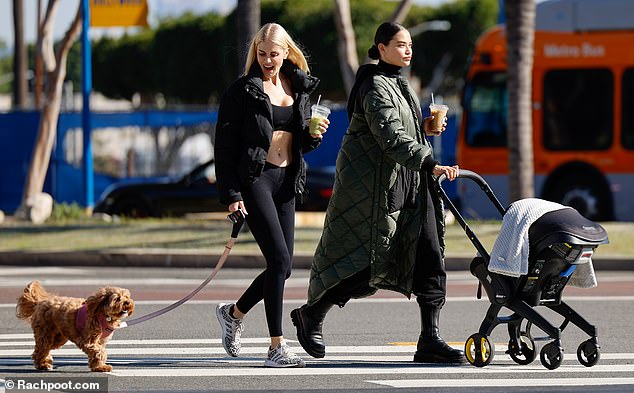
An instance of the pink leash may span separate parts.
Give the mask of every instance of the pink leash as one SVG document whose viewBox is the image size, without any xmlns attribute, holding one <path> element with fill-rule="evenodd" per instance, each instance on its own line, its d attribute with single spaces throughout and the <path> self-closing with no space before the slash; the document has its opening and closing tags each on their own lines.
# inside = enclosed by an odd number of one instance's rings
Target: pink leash
<svg viewBox="0 0 634 393">
<path fill-rule="evenodd" d="M 174 309 L 188 301 L 208 284 L 216 275 L 220 270 L 224 264 L 237 238 L 239 232 L 244 222 L 246 217 L 241 210 L 238 210 L 228 215 L 227 219 L 233 223 L 231 238 L 225 246 L 224 251 L 214 269 L 210 275 L 195 289 L 183 298 L 166 307 L 148 314 L 120 324 L 119 329 L 131 326 L 150 320 L 166 313 Z"/>
</svg>

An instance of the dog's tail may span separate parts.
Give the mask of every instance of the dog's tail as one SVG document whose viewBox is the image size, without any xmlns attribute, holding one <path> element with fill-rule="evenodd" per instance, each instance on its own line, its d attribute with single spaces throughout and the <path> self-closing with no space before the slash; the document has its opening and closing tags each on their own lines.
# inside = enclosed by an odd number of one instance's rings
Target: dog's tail
<svg viewBox="0 0 634 393">
<path fill-rule="evenodd" d="M 16 316 L 21 319 L 28 320 L 33 314 L 37 303 L 49 296 L 48 294 L 41 285 L 39 281 L 33 281 L 24 288 L 22 295 L 18 299 L 16 307 Z"/>
</svg>

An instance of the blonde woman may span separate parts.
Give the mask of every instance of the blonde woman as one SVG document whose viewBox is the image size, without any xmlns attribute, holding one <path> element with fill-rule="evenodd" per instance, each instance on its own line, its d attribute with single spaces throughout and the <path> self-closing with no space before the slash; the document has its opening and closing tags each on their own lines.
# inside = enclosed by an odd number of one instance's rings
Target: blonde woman
<svg viewBox="0 0 634 393">
<path fill-rule="evenodd" d="M 310 103 L 309 96 L 318 85 L 318 79 L 310 75 L 305 56 L 283 27 L 270 22 L 261 28 L 251 42 L 245 66 L 245 74 L 229 86 L 221 99 L 218 115 L 215 144 L 216 174 L 220 201 L 227 205 L 229 212 L 242 211 L 266 261 L 266 269 L 256 277 L 235 304 L 218 304 L 216 312 L 222 331 L 222 341 L 227 354 L 238 357 L 244 316 L 259 302 L 264 299 L 265 311 L 271 342 L 265 367 L 304 367 L 304 361 L 291 350 L 283 339 L 282 324 L 284 284 L 291 273 L 294 237 L 294 217 L 296 196 L 300 199 L 304 193 L 306 170 L 303 154 L 316 148 L 321 143 L 322 135 L 312 136 L 309 132 Z M 322 133 L 328 128 L 328 119 L 320 123 Z"/>
</svg>

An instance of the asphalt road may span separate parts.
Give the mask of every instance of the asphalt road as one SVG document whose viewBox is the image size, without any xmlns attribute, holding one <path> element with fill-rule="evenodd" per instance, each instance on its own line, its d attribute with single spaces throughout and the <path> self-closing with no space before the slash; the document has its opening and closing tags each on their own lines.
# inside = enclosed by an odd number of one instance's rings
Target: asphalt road
<svg viewBox="0 0 634 393">
<path fill-rule="evenodd" d="M 634 392 L 634 341 L 631 327 L 634 323 L 634 272 L 597 271 L 599 287 L 591 289 L 565 288 L 564 299 L 584 317 L 598 326 L 602 357 L 597 366 L 589 368 L 580 365 L 576 358 L 577 346 L 588 337 L 575 326 L 568 326 L 562 334 L 565 356 L 562 366 L 552 372 L 543 367 L 538 359 L 526 366 L 515 364 L 505 352 L 509 337 L 505 326 L 497 326 L 490 338 L 495 345 L 496 355 L 488 367 L 423 365 L 411 362 L 420 326 L 416 302 L 383 290 L 371 298 L 352 302 L 342 309 L 333 309 L 325 320 L 324 331 L 328 346 L 325 359 L 313 359 L 303 352 L 295 339 L 294 327 L 287 316 L 284 323 L 286 337 L 307 362 L 306 369 L 271 369 L 262 367 L 268 341 L 262 305 L 258 305 L 247 317 L 242 356 L 238 358 L 228 358 L 219 341 L 220 330 L 213 312 L 217 302 L 234 300 L 258 272 L 251 269 L 225 269 L 193 300 L 163 316 L 135 326 L 117 331 L 108 346 L 113 372 L 105 375 L 89 373 L 84 355 L 71 343 L 54 353 L 56 368 L 51 372 L 34 371 L 30 361 L 33 344 L 30 328 L 14 316 L 15 299 L 28 281 L 38 278 L 49 289 L 60 294 L 85 297 L 102 284 L 129 287 L 137 303 L 136 317 L 163 307 L 182 297 L 199 284 L 211 271 L 204 269 L 13 267 L 2 267 L 0 275 L 0 378 L 8 389 L 8 381 L 35 377 L 54 382 L 61 377 L 71 380 L 94 378 L 107 383 L 107 392 L 154 391 L 263 391 L 360 392 L 364 391 L 435 392 Z M 477 331 L 488 307 L 488 301 L 475 299 L 476 280 L 466 272 L 449 272 L 448 300 L 441 317 L 441 334 L 452 345 L 461 348 L 468 336 Z M 308 272 L 297 268 L 286 286 L 285 314 L 304 302 Z M 559 324 L 562 319 L 540 306 L 539 311 L 553 323 Z M 537 341 L 538 350 L 549 341 Z M 534 328 L 533 334 L 538 337 L 542 333 Z"/>
</svg>

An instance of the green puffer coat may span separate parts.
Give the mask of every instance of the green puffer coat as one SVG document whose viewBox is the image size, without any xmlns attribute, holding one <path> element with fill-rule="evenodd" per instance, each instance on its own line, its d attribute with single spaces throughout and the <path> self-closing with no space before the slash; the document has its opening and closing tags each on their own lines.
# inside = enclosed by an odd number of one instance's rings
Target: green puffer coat
<svg viewBox="0 0 634 393">
<path fill-rule="evenodd" d="M 379 72 L 363 82 L 357 96 L 357 107 L 343 140 L 336 164 L 336 177 L 333 194 L 327 210 L 323 232 L 312 263 L 307 302 L 313 305 L 324 293 L 342 280 L 370 266 L 371 272 L 368 292 L 354 297 L 370 296 L 379 288 L 397 291 L 409 297 L 412 292 L 417 243 L 421 226 L 426 221 L 431 225 L 437 224 L 441 238 L 441 249 L 444 250 L 444 222 L 441 203 L 437 204 L 436 217 L 424 217 L 426 199 L 425 189 L 432 180 L 431 171 L 437 163 L 433 158 L 431 146 L 421 134 L 420 126 L 397 81 L 399 76 Z M 414 105 L 420 106 L 416 95 L 406 86 Z"/>
</svg>

